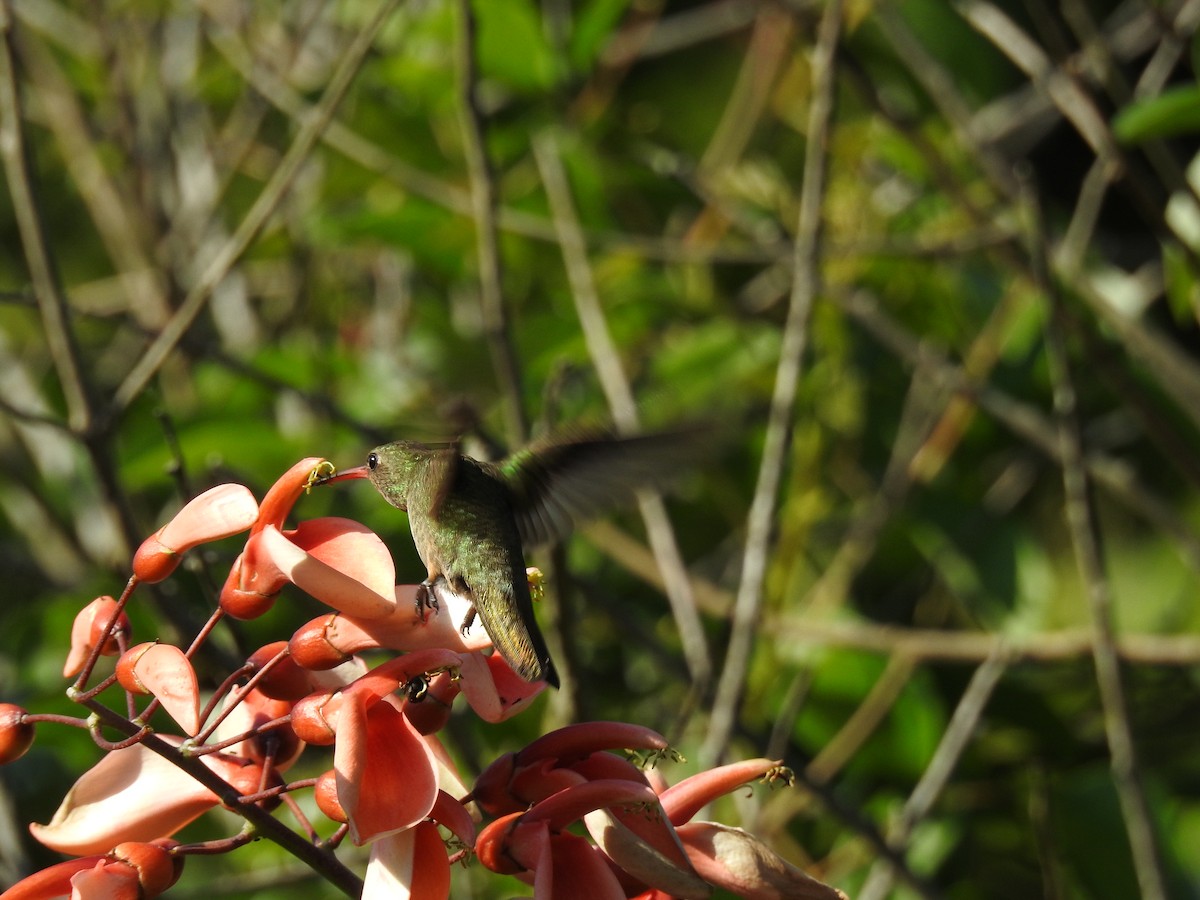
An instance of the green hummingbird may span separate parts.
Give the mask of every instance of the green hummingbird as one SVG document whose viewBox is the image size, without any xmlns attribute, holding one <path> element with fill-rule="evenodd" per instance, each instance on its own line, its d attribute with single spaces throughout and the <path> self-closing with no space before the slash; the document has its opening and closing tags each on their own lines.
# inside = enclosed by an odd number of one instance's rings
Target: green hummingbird
<svg viewBox="0 0 1200 900">
<path fill-rule="evenodd" d="M 457 445 L 435 447 L 405 440 L 379 446 L 369 453 L 366 464 L 326 478 L 322 482 L 367 477 L 388 503 L 407 512 L 414 543 L 428 574 L 417 597 L 418 609 L 436 608 L 435 585 L 439 578 L 474 605 L 461 627 L 465 633 L 477 613 L 496 649 L 515 672 L 528 681 L 544 680 L 557 688 L 560 681 L 535 618 L 527 577 L 524 550 L 564 538 L 573 525 L 631 496 L 635 489 L 650 486 L 693 454 L 687 447 L 697 437 L 684 431 L 620 437 L 604 430 L 577 430 L 540 439 L 495 464 L 461 454 Z"/>
</svg>

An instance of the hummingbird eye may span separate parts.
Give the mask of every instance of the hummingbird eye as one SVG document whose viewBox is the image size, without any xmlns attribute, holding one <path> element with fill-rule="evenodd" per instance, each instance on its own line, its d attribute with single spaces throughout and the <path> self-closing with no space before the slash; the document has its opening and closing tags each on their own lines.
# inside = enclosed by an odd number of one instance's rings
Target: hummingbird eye
<svg viewBox="0 0 1200 900">
<path fill-rule="evenodd" d="M 369 470 L 373 470 L 377 467 L 379 460 L 378 453 L 372 452 L 368 455 L 367 462 L 367 467 Z"/>
</svg>

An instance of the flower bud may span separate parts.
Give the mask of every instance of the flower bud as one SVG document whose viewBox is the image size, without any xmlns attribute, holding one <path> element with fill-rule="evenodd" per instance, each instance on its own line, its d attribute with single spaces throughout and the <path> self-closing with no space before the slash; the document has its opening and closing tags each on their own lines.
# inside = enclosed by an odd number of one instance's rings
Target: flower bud
<svg viewBox="0 0 1200 900">
<path fill-rule="evenodd" d="M 141 897 L 147 900 L 159 896 L 175 883 L 182 871 L 183 857 L 174 855 L 169 852 L 171 846 L 178 845 L 175 841 L 161 840 L 154 843 L 127 842 L 117 845 L 112 852 L 112 858 L 126 863 L 137 871 Z"/>
<path fill-rule="evenodd" d="M 294 701 L 311 692 L 312 688 L 307 672 L 299 666 L 290 654 L 286 653 L 276 661 L 257 683 L 257 687 L 265 696 L 279 700 Z M 246 660 L 256 673 L 287 650 L 288 641 L 276 641 L 260 648 Z"/>
<path fill-rule="evenodd" d="M 0 703 L 0 766 L 12 762 L 24 755 L 32 743 L 35 732 L 34 725 L 26 720 L 27 710 L 14 704 Z"/>
<path fill-rule="evenodd" d="M 343 824 L 348 822 L 348 817 L 338 798 L 335 771 L 330 769 L 317 778 L 314 790 L 314 795 L 317 806 L 326 816 L 332 820 Z"/>
</svg>

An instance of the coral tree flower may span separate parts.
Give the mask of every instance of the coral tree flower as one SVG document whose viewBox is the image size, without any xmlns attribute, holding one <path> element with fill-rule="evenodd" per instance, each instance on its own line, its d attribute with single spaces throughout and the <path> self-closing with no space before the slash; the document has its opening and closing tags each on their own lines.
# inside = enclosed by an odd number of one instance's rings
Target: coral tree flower
<svg viewBox="0 0 1200 900">
<path fill-rule="evenodd" d="M 692 822 L 692 817 L 705 805 L 751 781 L 759 779 L 791 778 L 779 762 L 760 758 L 722 766 L 702 772 L 662 791 L 660 799 L 694 866 L 707 881 L 748 900 L 773 900 L 784 897 L 807 900 L 846 900 L 843 893 L 820 882 L 784 860 L 757 838 L 741 829 L 710 822 Z"/>
<path fill-rule="evenodd" d="M 77 855 L 104 853 L 124 841 L 147 841 L 171 835 L 220 802 L 218 796 L 171 763 L 139 743 L 107 754 L 101 761 L 77 780 L 48 825 L 30 824 L 31 833 L 41 844 L 63 853 Z M 244 794 L 257 791 L 262 778 L 262 768 L 238 757 L 216 753 L 200 757 L 203 763 Z M 161 739 L 178 746 L 183 740 L 163 735 Z"/>
<path fill-rule="evenodd" d="M 532 879 L 537 897 L 578 897 L 579 872 L 584 872 L 593 898 L 614 898 L 638 895 L 648 898 L 707 897 L 716 886 L 753 900 L 797 897 L 815 900 L 836 900 L 843 895 L 787 863 L 760 841 L 740 829 L 690 820 L 702 806 L 750 781 L 782 774 L 778 762 L 760 759 L 714 769 L 657 792 L 642 773 L 626 761 L 603 751 L 622 747 L 663 752 L 667 742 L 650 730 L 613 721 L 576 724 L 547 735 L 517 753 L 500 758 L 479 777 L 472 796 L 489 813 L 502 816 L 482 830 L 476 844 L 480 860 L 491 869 Z M 581 819 L 595 841 L 595 847 L 564 829 Z"/>
<path fill-rule="evenodd" d="M 284 532 L 283 523 L 297 500 L 313 483 L 315 476 L 329 465 L 323 459 L 307 458 L 294 465 L 271 487 L 259 508 L 244 550 L 233 567 L 220 596 L 221 607 L 237 618 L 253 618 L 266 612 L 283 586 L 290 582 L 330 607 L 369 619 L 387 615 L 394 607 L 395 570 L 390 553 L 378 536 L 357 522 L 339 518 L 307 519 L 297 529 Z"/>
<path fill-rule="evenodd" d="M 578 896 L 571 887 L 580 883 L 571 872 L 581 870 L 595 898 L 626 897 L 622 878 L 631 886 L 648 884 L 680 897 L 707 897 L 711 889 L 695 872 L 652 788 L 642 772 L 630 763 L 605 751 L 624 748 L 663 753 L 669 747 L 663 737 L 650 729 L 618 722 L 591 722 L 568 726 L 541 737 L 519 752 L 501 757 L 478 778 L 472 796 L 485 811 L 500 817 L 481 832 L 476 845 L 480 860 L 493 870 L 532 877 L 537 895 L 554 898 Z M 599 847 L 565 831 L 569 825 L 582 819 Z"/>
<path fill-rule="evenodd" d="M 180 562 L 182 553 L 200 544 L 231 536 L 246 530 L 252 526 L 259 513 L 258 505 L 248 488 L 237 484 L 223 484 L 214 487 L 192 499 L 165 525 L 144 541 L 134 555 L 133 572 L 142 581 L 153 583 L 161 581 L 168 577 Z"/>
<path fill-rule="evenodd" d="M 440 761 L 424 737 L 408 720 L 393 692 L 415 681 L 424 682 L 429 671 L 457 668 L 461 656 L 449 650 L 431 650 L 401 656 L 379 666 L 336 694 L 320 695 L 297 705 L 293 723 L 299 735 L 317 743 L 323 742 L 321 729 L 331 732 L 335 742 L 334 760 L 337 800 L 349 823 L 351 838 L 359 844 L 411 828 L 430 814 L 438 794 Z"/>
<path fill-rule="evenodd" d="M 89 603 L 76 615 L 71 632 L 71 648 L 64 665 L 63 676 L 69 678 L 80 672 L 95 646 L 108 635 L 101 652 L 105 655 L 114 655 L 120 652 L 116 633 L 130 634 L 130 621 L 115 599 L 110 596 L 102 596 Z"/>
<path fill-rule="evenodd" d="M 79 858 L 48 867 L 22 880 L 3 893 L 4 900 L 55 900 L 59 898 L 110 898 L 114 900 L 152 900 L 173 885 L 182 871 L 182 859 L 171 855 L 169 850 L 176 843 L 167 839 L 148 843 L 129 842 L 119 845 L 110 853 Z"/>
</svg>

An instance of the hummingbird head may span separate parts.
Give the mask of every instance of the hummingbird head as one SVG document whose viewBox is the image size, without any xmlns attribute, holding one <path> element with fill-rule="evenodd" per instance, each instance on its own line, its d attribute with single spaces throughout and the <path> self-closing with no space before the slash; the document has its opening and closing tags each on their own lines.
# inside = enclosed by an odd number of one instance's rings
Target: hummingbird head
<svg viewBox="0 0 1200 900">
<path fill-rule="evenodd" d="M 408 441 L 397 441 L 376 448 L 368 454 L 366 466 L 367 476 L 377 489 L 389 503 L 403 510 L 407 510 L 410 490 L 419 473 L 422 460 L 428 457 L 430 450 L 422 444 Z"/>
</svg>

